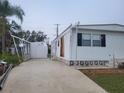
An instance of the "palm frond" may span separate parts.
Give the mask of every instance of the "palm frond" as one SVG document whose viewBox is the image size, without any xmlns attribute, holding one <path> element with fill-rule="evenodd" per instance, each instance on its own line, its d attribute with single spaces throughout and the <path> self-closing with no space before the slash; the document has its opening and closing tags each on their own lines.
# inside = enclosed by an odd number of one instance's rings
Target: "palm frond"
<svg viewBox="0 0 124 93">
<path fill-rule="evenodd" d="M 9 1 L 7 0 L 1 0 L 3 1 L 0 0 L 0 17 L 14 16 L 16 16 L 19 20 L 20 18 L 21 22 L 23 21 L 23 17 L 25 14 L 22 8 L 21 10 L 21 7 L 17 6 L 15 6 L 11 5 Z"/>
<path fill-rule="evenodd" d="M 18 6 L 11 6 L 12 14 L 13 15 L 15 15 L 19 20 L 20 18 L 21 22 L 23 21 L 23 17 L 25 14 L 23 10 L 24 9 L 22 9 Z"/>
</svg>

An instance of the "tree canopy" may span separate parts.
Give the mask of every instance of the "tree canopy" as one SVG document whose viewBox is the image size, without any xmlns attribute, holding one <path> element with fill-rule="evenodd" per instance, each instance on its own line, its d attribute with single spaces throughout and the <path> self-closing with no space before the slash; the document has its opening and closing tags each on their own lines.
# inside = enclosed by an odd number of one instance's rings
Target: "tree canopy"
<svg viewBox="0 0 124 93">
<path fill-rule="evenodd" d="M 12 5 L 11 6 L 10 2 L 7 0 L 1 0 L 0 3 L 0 17 L 3 18 L 14 16 L 16 16 L 19 20 L 20 18 L 21 22 L 23 21 L 23 17 L 25 14 L 22 8 L 21 10 L 21 7 Z"/>
<path fill-rule="evenodd" d="M 6 38 L 6 31 L 11 31 L 9 30 L 13 31 L 12 30 L 19 27 L 13 19 L 12 23 L 9 22 L 8 17 L 15 16 L 21 21 L 22 24 L 23 20 L 23 17 L 25 14 L 22 8 L 18 6 L 14 5 L 10 5 L 12 4 L 8 1 L 10 0 L 0 0 L 0 33 L 2 37 L 1 40 L 2 38 L 2 45 L 1 43 L 2 47 L 2 52 L 6 51 L 5 50 L 6 44 L 5 46 L 6 42 L 5 40 Z"/>
<path fill-rule="evenodd" d="M 28 31 L 24 31 L 16 32 L 15 35 L 21 38 L 25 38 L 24 39 L 29 41 L 32 42 L 41 42 L 45 40 L 46 38 L 47 40 L 47 35 L 43 33 L 45 32 L 39 31 L 34 31 L 36 30 L 31 31 L 27 30 Z"/>
</svg>

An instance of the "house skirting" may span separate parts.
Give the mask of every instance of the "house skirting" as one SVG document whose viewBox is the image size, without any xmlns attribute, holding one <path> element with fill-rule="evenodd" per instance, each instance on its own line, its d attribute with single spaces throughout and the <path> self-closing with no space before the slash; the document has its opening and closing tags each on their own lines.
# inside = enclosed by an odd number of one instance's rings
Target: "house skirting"
<svg viewBox="0 0 124 93">
<path fill-rule="evenodd" d="M 102 67 L 100 66 L 107 67 L 109 64 L 109 60 L 67 60 L 63 58 L 59 57 L 54 57 L 53 60 L 55 60 L 63 62 L 70 66 L 74 66 L 87 67 L 97 67 L 95 66 L 99 67 L 98 66 Z"/>
<path fill-rule="evenodd" d="M 109 62 L 108 60 L 70 60 L 69 63 L 70 66 L 82 66 L 86 67 L 95 66 L 93 67 L 98 66 L 108 66 Z"/>
</svg>

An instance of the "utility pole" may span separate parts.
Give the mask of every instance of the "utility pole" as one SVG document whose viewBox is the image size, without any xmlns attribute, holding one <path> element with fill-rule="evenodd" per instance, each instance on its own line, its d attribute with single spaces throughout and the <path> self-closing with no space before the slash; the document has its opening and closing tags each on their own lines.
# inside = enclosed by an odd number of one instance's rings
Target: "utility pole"
<svg viewBox="0 0 124 93">
<path fill-rule="evenodd" d="M 56 35 L 58 38 L 59 32 L 59 25 L 61 24 L 54 24 L 57 26 L 56 31 Z"/>
</svg>

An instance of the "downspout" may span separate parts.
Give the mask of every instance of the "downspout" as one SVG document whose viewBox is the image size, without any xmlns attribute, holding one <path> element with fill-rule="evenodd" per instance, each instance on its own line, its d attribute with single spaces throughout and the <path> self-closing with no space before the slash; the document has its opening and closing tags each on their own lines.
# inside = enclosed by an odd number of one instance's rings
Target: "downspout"
<svg viewBox="0 0 124 93">
<path fill-rule="evenodd" d="M 70 36 L 70 60 L 72 60 L 72 25 L 71 23 L 71 27 Z"/>
<path fill-rule="evenodd" d="M 77 60 L 77 39 L 78 27 L 80 23 L 79 21 L 75 26 L 76 28 L 76 62 Z"/>
</svg>

